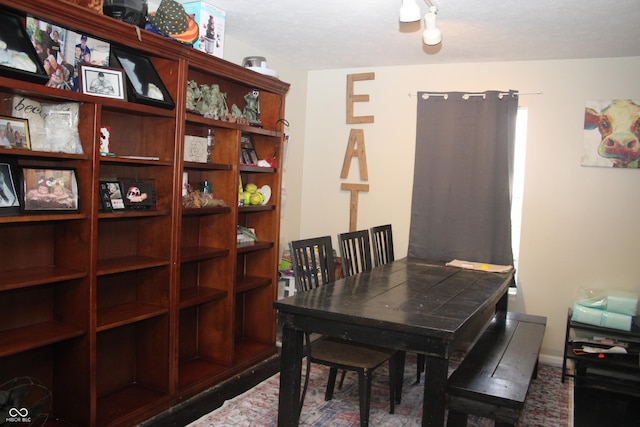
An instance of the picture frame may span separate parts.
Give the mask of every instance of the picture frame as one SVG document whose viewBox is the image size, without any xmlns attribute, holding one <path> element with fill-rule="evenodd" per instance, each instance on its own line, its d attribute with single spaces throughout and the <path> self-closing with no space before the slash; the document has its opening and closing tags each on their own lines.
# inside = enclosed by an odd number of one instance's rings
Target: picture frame
<svg viewBox="0 0 640 427">
<path fill-rule="evenodd" d="M 99 186 L 99 192 L 103 205 L 103 210 L 108 212 L 124 210 L 125 208 L 122 187 L 119 181 L 100 181 Z"/>
<path fill-rule="evenodd" d="M 259 159 L 250 137 L 247 135 L 241 135 L 241 142 L 240 163 L 247 165 L 255 165 L 258 163 Z"/>
<path fill-rule="evenodd" d="M 19 214 L 21 209 L 20 206 L 20 200 L 18 192 L 17 162 L 12 159 L 6 159 L 0 158 L 0 216 Z"/>
<path fill-rule="evenodd" d="M 113 67 L 122 68 L 127 76 L 128 100 L 133 102 L 168 109 L 174 109 L 176 105 L 157 72 L 153 64 L 149 58 L 120 47 L 111 45 L 110 65 Z"/>
<path fill-rule="evenodd" d="M 79 212 L 79 189 L 75 168 L 28 167 L 20 167 L 21 174 L 22 206 L 23 212 L 35 213 L 42 212 Z"/>
<path fill-rule="evenodd" d="M 45 71 L 43 63 L 38 56 L 29 36 L 24 26 L 20 17 L 4 10 L 0 12 L 0 40 L 6 44 L 5 53 L 11 57 L 11 61 L 7 62 L 3 62 L 0 66 L 0 74 L 12 78 L 40 84 L 45 84 L 49 81 L 49 77 Z"/>
<path fill-rule="evenodd" d="M 29 129 L 29 123 L 27 119 L 18 118 L 9 116 L 4 116 L 0 115 L 0 147 L 6 148 L 25 149 L 31 149 L 31 145 Z"/>
<path fill-rule="evenodd" d="M 124 74 L 122 70 L 114 68 L 79 64 L 79 84 L 81 93 L 96 96 L 123 100 L 127 100 L 126 87 L 124 81 Z"/>
<path fill-rule="evenodd" d="M 124 198 L 124 204 L 127 209 L 134 210 L 148 210 L 153 208 L 155 204 L 155 192 L 151 180 L 135 180 L 123 179 L 121 182 L 121 186 Z"/>
</svg>

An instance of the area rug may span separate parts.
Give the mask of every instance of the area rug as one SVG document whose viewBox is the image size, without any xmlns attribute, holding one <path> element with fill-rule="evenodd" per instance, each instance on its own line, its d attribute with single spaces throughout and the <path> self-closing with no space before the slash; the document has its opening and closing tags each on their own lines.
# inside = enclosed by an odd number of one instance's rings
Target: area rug
<svg viewBox="0 0 640 427">
<path fill-rule="evenodd" d="M 299 426 L 328 427 L 359 426 L 358 386 L 356 373 L 348 373 L 341 391 L 336 389 L 332 401 L 324 402 L 324 395 L 328 373 L 328 368 L 313 363 L 307 393 L 300 418 Z M 573 427 L 573 385 L 571 380 L 560 381 L 561 371 L 558 367 L 540 364 L 537 378 L 532 382 L 520 422 L 518 427 Z M 279 374 L 276 374 L 243 394 L 225 402 L 221 407 L 191 423 L 188 427 L 268 427 L 277 425 Z M 372 394 L 370 414 L 370 425 L 388 427 L 421 426 L 423 383 L 415 384 L 416 365 L 415 355 L 407 354 L 402 400 L 395 408 L 395 414 L 389 414 L 388 387 L 388 372 L 386 366 L 376 370 L 372 386 Z M 467 426 L 480 427 L 493 426 L 493 420 L 470 416 Z M 455 357 L 451 364 L 451 373 L 456 365 Z"/>
</svg>

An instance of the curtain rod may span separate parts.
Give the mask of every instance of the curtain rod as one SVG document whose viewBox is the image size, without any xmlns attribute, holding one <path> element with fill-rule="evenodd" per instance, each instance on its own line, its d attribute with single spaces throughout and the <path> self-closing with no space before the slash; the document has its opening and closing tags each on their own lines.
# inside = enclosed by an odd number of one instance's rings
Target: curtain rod
<svg viewBox="0 0 640 427">
<path fill-rule="evenodd" d="M 520 92 L 516 91 L 515 94 L 518 95 L 539 95 L 544 93 L 542 91 L 528 92 Z M 484 96 L 484 93 L 467 93 L 462 96 L 466 99 L 470 97 L 480 96 Z M 448 97 L 447 93 L 431 93 L 425 92 L 429 96 L 435 96 Z M 510 92 L 503 92 L 499 93 L 499 97 L 500 96 L 508 95 Z M 409 93 L 408 97 L 417 96 L 417 93 Z"/>
</svg>

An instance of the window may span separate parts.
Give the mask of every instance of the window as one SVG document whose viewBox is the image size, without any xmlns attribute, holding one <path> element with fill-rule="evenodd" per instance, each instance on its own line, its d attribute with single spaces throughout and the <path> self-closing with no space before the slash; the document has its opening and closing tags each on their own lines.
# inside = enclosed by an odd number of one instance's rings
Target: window
<svg viewBox="0 0 640 427">
<path fill-rule="evenodd" d="M 516 275 L 519 259 L 522 211 L 526 147 L 526 143 L 528 116 L 528 110 L 524 107 L 519 107 L 518 110 L 516 124 L 516 134 L 514 156 L 514 167 L 512 189 L 512 203 L 511 210 L 512 232 L 512 245 L 514 261 L 514 267 L 516 267 Z"/>
</svg>

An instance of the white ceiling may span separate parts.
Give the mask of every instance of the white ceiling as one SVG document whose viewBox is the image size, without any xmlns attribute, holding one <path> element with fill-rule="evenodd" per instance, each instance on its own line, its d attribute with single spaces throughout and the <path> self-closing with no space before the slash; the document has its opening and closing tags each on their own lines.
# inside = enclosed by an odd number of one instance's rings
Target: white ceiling
<svg viewBox="0 0 640 427">
<path fill-rule="evenodd" d="M 225 35 L 263 49 L 253 54 L 266 56 L 265 52 L 273 52 L 296 61 L 303 68 L 307 70 L 380 66 L 450 63 L 562 59 L 640 56 L 640 1 L 634 0 L 433 0 L 439 10 L 437 23 L 443 34 L 443 41 L 439 46 L 427 47 L 422 42 L 423 23 L 400 24 L 397 16 L 402 0 L 207 0 L 226 12 Z M 422 0 L 418 0 L 424 15 L 429 8 Z"/>
</svg>

